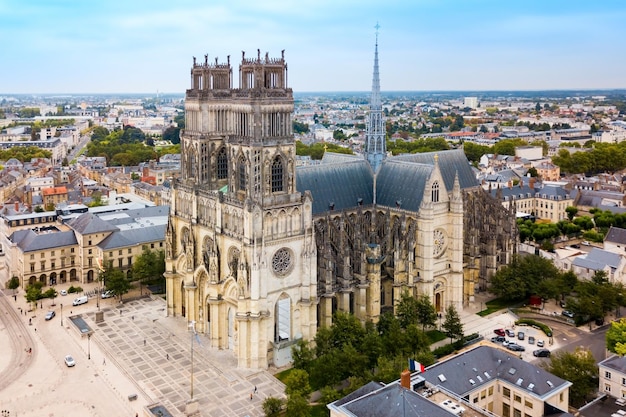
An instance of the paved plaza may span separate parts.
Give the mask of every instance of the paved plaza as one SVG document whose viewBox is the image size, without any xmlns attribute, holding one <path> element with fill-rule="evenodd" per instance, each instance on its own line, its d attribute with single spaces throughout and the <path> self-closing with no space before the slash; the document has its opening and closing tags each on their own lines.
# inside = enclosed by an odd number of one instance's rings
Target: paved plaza
<svg viewBox="0 0 626 417">
<path fill-rule="evenodd" d="M 267 371 L 238 369 L 232 352 L 210 348 L 204 335 L 193 337 L 183 317 L 165 317 L 165 302 L 161 297 L 149 296 L 120 303 L 113 299 L 101 300 L 90 299 L 89 304 L 71 307 L 72 296 L 57 297 L 53 306 L 48 299 L 37 310 L 29 311 L 22 292 L 16 298 L 0 293 L 0 348 L 3 353 L 0 357 L 0 409 L 10 411 L 10 416 L 31 417 L 69 417 L 90 416 L 99 417 L 144 415 L 144 407 L 156 404 L 164 405 L 173 416 L 184 416 L 185 405 L 191 397 L 191 352 L 193 340 L 193 398 L 199 402 L 200 416 L 263 416 L 261 404 L 267 396 L 284 397 L 284 386 Z M 81 317 L 94 331 L 90 338 L 80 333 L 69 317 Z M 76 359 L 76 367 L 67 368 L 62 358 L 69 353 Z M 56 311 L 56 317 L 49 321 L 44 320 L 45 311 Z M 96 313 L 102 310 L 104 320 L 96 324 Z M 138 396 L 136 400 L 128 400 L 134 395 Z"/>
</svg>

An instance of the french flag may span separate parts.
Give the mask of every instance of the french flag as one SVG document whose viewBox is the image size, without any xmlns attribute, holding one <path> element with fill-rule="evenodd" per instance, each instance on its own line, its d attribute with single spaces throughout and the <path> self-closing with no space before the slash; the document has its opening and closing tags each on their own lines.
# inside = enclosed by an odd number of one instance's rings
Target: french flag
<svg viewBox="0 0 626 417">
<path fill-rule="evenodd" d="M 416 361 L 413 359 L 409 359 L 408 361 L 409 369 L 411 372 L 415 372 L 416 371 L 420 373 L 425 371 L 425 367 L 420 363 Z"/>
</svg>

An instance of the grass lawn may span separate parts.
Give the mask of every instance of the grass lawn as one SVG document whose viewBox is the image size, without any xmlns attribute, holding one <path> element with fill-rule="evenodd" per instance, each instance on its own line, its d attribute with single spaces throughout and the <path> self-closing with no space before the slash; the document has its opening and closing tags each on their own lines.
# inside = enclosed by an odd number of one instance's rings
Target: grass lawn
<svg viewBox="0 0 626 417">
<path fill-rule="evenodd" d="M 438 330 L 428 330 L 430 331 L 426 331 L 426 334 L 429 339 L 431 343 L 431 344 L 446 339 L 447 336 L 442 332 Z"/>
<path fill-rule="evenodd" d="M 325 405 L 320 404 L 312 406 L 310 416 L 313 417 L 327 417 L 330 415 L 330 411 Z"/>
<path fill-rule="evenodd" d="M 510 301 L 506 301 L 500 298 L 496 298 L 496 299 L 486 302 L 485 305 L 486 308 L 476 314 L 480 316 L 485 316 L 500 310 L 507 308 L 511 305 Z"/>
<path fill-rule="evenodd" d="M 290 375 L 289 374 L 296 368 L 290 368 L 273 375 L 282 382 L 285 383 L 286 378 Z"/>
</svg>

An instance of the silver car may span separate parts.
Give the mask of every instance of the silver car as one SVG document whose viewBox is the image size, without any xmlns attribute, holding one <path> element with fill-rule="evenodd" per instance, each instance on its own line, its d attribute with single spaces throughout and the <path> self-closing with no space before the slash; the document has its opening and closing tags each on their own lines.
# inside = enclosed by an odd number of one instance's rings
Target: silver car
<svg viewBox="0 0 626 417">
<path fill-rule="evenodd" d="M 66 355 L 64 359 L 65 363 L 67 367 L 73 367 L 75 366 L 75 362 L 74 358 L 70 355 Z"/>
</svg>

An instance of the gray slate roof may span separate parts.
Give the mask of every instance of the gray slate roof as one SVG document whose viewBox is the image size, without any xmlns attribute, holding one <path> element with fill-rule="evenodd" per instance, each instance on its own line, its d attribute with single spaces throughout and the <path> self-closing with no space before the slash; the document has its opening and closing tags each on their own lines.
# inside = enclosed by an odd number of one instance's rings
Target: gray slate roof
<svg viewBox="0 0 626 417">
<path fill-rule="evenodd" d="M 574 266 L 586 268 L 593 270 L 601 270 L 608 266 L 615 270 L 619 267 L 621 260 L 621 256 L 612 252 L 597 248 L 593 248 L 586 256 L 577 256 L 572 263 Z"/>
<path fill-rule="evenodd" d="M 617 371 L 622 373 L 626 373 L 626 358 L 618 355 L 614 355 L 600 362 L 599 364 L 608 368 L 613 369 Z"/>
<path fill-rule="evenodd" d="M 334 210 L 342 210 L 357 206 L 359 199 L 362 199 L 362 205 L 373 204 L 373 173 L 367 161 L 362 158 L 349 160 L 341 158 L 343 162 L 298 167 L 296 171 L 296 182 L 298 191 L 303 192 L 309 190 L 313 198 L 313 216 L 329 211 L 329 203 L 334 203 Z"/>
<path fill-rule="evenodd" d="M 57 248 L 58 247 L 64 247 L 78 244 L 74 231 L 70 231 L 38 234 L 31 229 L 16 231 L 11 235 L 10 240 L 15 243 L 24 252 L 31 252 Z"/>
<path fill-rule="evenodd" d="M 434 385 L 441 386 L 461 397 L 465 396 L 474 391 L 480 390 L 482 386 L 496 378 L 518 386 L 529 394 L 542 398 L 552 394 L 565 387 L 572 384 L 552 374 L 541 368 L 528 363 L 502 350 L 485 346 L 480 346 L 456 356 L 444 362 L 429 367 L 421 376 Z M 445 381 L 440 381 L 439 375 L 445 376 Z M 469 381 L 474 380 L 474 385 Z"/>
<path fill-rule="evenodd" d="M 167 225 L 158 225 L 154 226 L 116 231 L 103 240 L 98 246 L 103 250 L 108 250 L 131 246 L 149 242 L 163 241 L 165 237 Z"/>
<path fill-rule="evenodd" d="M 76 218 L 69 221 L 67 225 L 82 235 L 105 232 L 112 232 L 120 229 L 104 221 L 97 216 L 92 213 L 84 213 Z"/>
<path fill-rule="evenodd" d="M 621 244 L 626 244 L 626 229 L 615 227 L 611 227 L 608 232 L 605 238 L 605 242 L 609 242 Z"/>
<path fill-rule="evenodd" d="M 399 416 L 414 417 L 453 417 L 453 413 L 432 402 L 413 391 L 401 387 L 399 383 L 393 383 L 372 392 L 363 394 L 349 401 L 344 400 L 353 396 L 351 395 L 341 400 L 345 402 L 339 405 L 356 417 L 395 417 Z M 365 386 L 369 389 L 374 388 L 375 383 L 371 383 Z M 333 404 L 337 405 L 339 401 Z"/>
<path fill-rule="evenodd" d="M 330 153 L 325 153 L 321 164 L 298 167 L 296 171 L 296 181 L 298 192 L 310 191 L 313 198 L 313 215 L 319 215 L 329 211 L 329 203 L 334 203 L 334 210 L 350 209 L 358 205 L 359 198 L 364 206 L 374 203 L 374 184 L 376 180 L 376 203 L 383 206 L 396 207 L 396 202 L 401 202 L 400 206 L 404 209 L 418 211 L 425 185 L 432 172 L 435 162 L 435 155 L 438 155 L 438 163 L 447 191 L 451 192 L 457 173 L 461 189 L 477 187 L 478 183 L 474 173 L 462 149 L 455 150 L 401 155 L 385 158 L 376 177 L 368 162 L 361 156 Z"/>
</svg>

